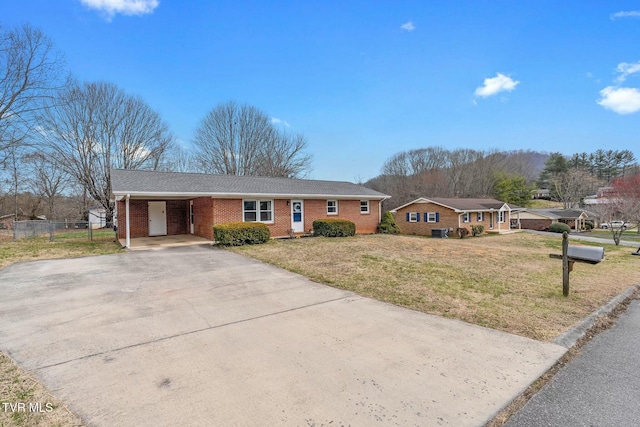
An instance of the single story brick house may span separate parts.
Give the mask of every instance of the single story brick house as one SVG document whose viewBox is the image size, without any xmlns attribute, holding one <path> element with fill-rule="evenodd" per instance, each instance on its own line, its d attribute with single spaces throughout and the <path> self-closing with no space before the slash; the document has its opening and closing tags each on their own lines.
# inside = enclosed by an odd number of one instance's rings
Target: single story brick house
<svg viewBox="0 0 640 427">
<path fill-rule="evenodd" d="M 356 232 L 362 234 L 375 233 L 381 218 L 381 202 L 390 197 L 361 185 L 348 182 L 309 180 L 281 178 L 131 170 L 113 169 L 111 173 L 111 198 L 115 203 L 115 213 L 119 239 L 125 239 L 125 246 L 129 247 L 129 239 L 139 237 L 190 234 L 213 240 L 213 225 L 232 222 L 263 222 L 268 226 L 273 237 L 285 237 L 307 233 L 311 230 L 313 221 L 318 219 L 333 218 L 348 219 L 356 224 Z"/>
<path fill-rule="evenodd" d="M 574 230 L 580 230 L 585 227 L 585 223 L 589 216 L 587 212 L 579 209 L 527 209 L 526 212 L 521 212 L 520 217 L 521 227 L 525 229 L 540 230 L 548 230 L 550 225 L 557 222 L 565 223 Z"/>
<path fill-rule="evenodd" d="M 523 208 L 494 199 L 482 198 L 419 198 L 390 211 L 395 215 L 396 223 L 404 234 L 424 235 L 428 236 L 432 235 L 432 230 L 445 228 L 452 232 L 459 228 L 467 228 L 471 233 L 471 225 L 483 225 L 486 232 L 492 232 L 503 233 L 509 231 L 513 228 L 519 228 L 519 221 L 518 216 Z"/>
</svg>

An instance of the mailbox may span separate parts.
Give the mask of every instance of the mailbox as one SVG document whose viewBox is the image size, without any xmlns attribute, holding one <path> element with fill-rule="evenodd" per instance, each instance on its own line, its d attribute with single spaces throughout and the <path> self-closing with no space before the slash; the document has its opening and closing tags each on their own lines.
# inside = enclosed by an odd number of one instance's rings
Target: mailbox
<svg viewBox="0 0 640 427">
<path fill-rule="evenodd" d="M 594 264 L 596 264 L 603 260 L 604 256 L 604 248 L 600 247 L 578 246 L 573 246 L 569 245 L 567 253 L 568 258 L 573 261 L 584 262 Z"/>
</svg>

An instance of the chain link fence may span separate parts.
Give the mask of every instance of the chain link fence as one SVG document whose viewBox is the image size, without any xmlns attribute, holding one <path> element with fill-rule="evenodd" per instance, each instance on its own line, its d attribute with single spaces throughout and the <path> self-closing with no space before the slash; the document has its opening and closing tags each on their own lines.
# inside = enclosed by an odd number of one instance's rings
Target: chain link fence
<svg viewBox="0 0 640 427">
<path fill-rule="evenodd" d="M 13 225 L 13 241 L 29 238 L 34 238 L 47 239 L 51 241 L 73 240 L 77 241 L 112 240 L 116 237 L 112 223 L 106 223 L 103 221 L 99 223 L 94 223 L 87 221 L 65 221 L 43 220 L 31 220 L 27 221 L 16 221 Z"/>
</svg>

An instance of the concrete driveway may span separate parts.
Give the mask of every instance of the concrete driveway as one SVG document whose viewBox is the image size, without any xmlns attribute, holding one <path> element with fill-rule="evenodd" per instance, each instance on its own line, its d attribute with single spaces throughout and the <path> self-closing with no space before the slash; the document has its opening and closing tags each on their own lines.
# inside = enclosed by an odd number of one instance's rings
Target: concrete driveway
<svg viewBox="0 0 640 427">
<path fill-rule="evenodd" d="M 564 354 L 565 348 L 396 307 L 316 283 L 286 271 L 210 247 L 185 247 L 87 258 L 19 263 L 0 271 L 0 348 L 57 394 L 90 425 L 109 426 L 242 425 L 306 425 L 310 426 L 429 425 L 481 426 Z"/>
</svg>

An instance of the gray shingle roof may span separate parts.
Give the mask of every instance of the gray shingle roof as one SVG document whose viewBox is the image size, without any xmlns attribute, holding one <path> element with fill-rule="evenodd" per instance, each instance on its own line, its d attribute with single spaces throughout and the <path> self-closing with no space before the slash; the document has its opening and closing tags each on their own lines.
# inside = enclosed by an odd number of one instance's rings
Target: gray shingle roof
<svg viewBox="0 0 640 427">
<path fill-rule="evenodd" d="M 575 219 L 579 217 L 585 211 L 573 209 L 528 209 L 529 212 L 535 213 L 546 216 L 553 219 Z"/>
<path fill-rule="evenodd" d="M 471 211 L 491 209 L 499 209 L 506 204 L 495 199 L 484 198 L 428 198 L 431 200 L 439 204 L 453 208 L 458 210 Z"/>
<path fill-rule="evenodd" d="M 363 186 L 348 182 L 293 179 L 285 178 L 221 175 L 170 172 L 112 169 L 111 173 L 112 195 L 118 196 L 128 194 L 140 196 L 149 195 L 159 196 L 166 195 L 177 196 L 181 194 L 190 195 L 217 195 L 221 196 L 230 195 L 236 196 L 241 195 L 298 197 L 302 196 L 319 197 L 350 197 L 376 199 L 383 199 L 389 196 Z"/>
</svg>

